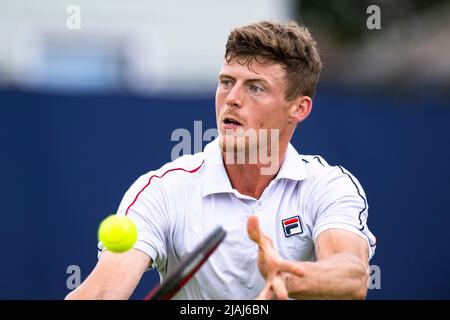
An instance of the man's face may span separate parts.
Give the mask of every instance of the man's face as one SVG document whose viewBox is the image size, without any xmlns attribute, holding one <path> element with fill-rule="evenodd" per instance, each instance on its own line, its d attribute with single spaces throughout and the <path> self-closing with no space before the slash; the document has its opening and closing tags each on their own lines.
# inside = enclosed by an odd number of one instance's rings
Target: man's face
<svg viewBox="0 0 450 320">
<path fill-rule="evenodd" d="M 270 138 L 271 129 L 278 129 L 280 138 L 289 140 L 296 125 L 290 118 L 290 109 L 293 104 L 285 101 L 286 81 L 286 72 L 280 64 L 267 61 L 253 60 L 250 68 L 245 64 L 240 64 L 234 59 L 228 63 L 225 59 L 219 75 L 219 82 L 216 94 L 216 118 L 219 134 L 219 140 L 223 151 L 230 150 L 240 150 L 244 147 L 247 152 L 251 147 L 259 146 L 260 140 L 254 141 L 245 138 L 242 133 L 252 131 L 260 137 L 265 131 Z"/>
</svg>

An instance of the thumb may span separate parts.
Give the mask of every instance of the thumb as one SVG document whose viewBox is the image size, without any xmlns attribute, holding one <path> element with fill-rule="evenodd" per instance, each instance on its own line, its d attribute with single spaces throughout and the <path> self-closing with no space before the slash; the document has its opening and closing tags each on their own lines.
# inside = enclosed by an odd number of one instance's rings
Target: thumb
<svg viewBox="0 0 450 320">
<path fill-rule="evenodd" d="M 253 241 L 259 245 L 261 244 L 261 233 L 259 225 L 259 221 L 257 217 L 258 216 L 253 215 L 248 218 L 247 225 L 247 231 L 250 238 Z"/>
</svg>

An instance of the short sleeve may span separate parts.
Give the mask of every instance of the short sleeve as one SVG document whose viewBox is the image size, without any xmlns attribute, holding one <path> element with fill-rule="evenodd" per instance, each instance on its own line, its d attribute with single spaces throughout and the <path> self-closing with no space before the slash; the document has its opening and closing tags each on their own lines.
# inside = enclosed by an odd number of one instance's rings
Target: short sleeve
<svg viewBox="0 0 450 320">
<path fill-rule="evenodd" d="M 156 267 L 160 270 L 165 268 L 167 256 L 167 242 L 166 238 L 169 228 L 169 222 L 163 189 L 157 179 L 153 179 L 155 173 L 151 172 L 138 178 L 125 194 L 121 202 L 117 212 L 118 215 L 127 215 L 136 225 L 138 232 L 138 239 L 133 247 L 145 253 L 152 259 L 152 267 Z M 98 245 L 100 255 L 103 247 L 100 241 Z"/>
<path fill-rule="evenodd" d="M 369 261 L 375 253 L 376 241 L 374 236 L 367 227 L 368 211 L 368 205 L 367 198 L 363 189 L 358 180 L 350 173 L 339 165 L 338 167 L 331 167 L 330 171 L 320 179 L 313 191 L 313 208 L 314 220 L 313 233 L 314 241 L 323 231 L 334 228 L 342 229 L 356 234 L 366 240 L 369 250 Z"/>
</svg>

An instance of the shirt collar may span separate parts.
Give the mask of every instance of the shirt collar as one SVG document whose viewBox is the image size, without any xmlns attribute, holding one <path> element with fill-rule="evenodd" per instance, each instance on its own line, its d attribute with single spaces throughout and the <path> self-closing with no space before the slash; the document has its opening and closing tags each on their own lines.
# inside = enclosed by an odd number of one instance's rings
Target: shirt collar
<svg viewBox="0 0 450 320">
<path fill-rule="evenodd" d="M 204 167 L 205 177 L 203 184 L 202 192 L 202 196 L 217 193 L 233 193 L 233 189 L 231 183 L 224 167 L 222 155 L 222 151 L 219 145 L 217 137 L 215 140 L 207 144 L 204 149 L 205 159 Z"/>
<path fill-rule="evenodd" d="M 277 175 L 274 180 L 282 179 L 282 178 L 299 181 L 305 179 L 307 175 L 305 164 L 301 156 L 292 145 L 293 144 L 289 143 L 285 156 L 283 163 Z"/>
<path fill-rule="evenodd" d="M 222 155 L 222 151 L 219 145 L 218 139 L 215 140 L 206 145 L 204 150 L 205 158 L 204 169 L 205 177 L 202 189 L 202 196 L 218 193 L 233 193 L 234 191 L 224 166 Z M 305 165 L 302 158 L 293 146 L 289 142 L 284 161 L 277 175 L 273 180 L 286 179 L 299 181 L 305 179 L 307 176 Z"/>
</svg>

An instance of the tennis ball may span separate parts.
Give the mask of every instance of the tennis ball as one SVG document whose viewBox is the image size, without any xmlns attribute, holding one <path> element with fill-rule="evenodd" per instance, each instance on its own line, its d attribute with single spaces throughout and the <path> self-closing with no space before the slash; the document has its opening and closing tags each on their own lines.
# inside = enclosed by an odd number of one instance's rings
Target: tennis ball
<svg viewBox="0 0 450 320">
<path fill-rule="evenodd" d="M 133 221 L 129 217 L 125 216 L 111 215 L 104 220 L 103 220 L 99 227 L 98 234 L 99 239 L 105 247 L 107 249 L 112 252 L 123 252 L 129 250 L 135 243 L 137 239 L 137 229 Z"/>
</svg>

